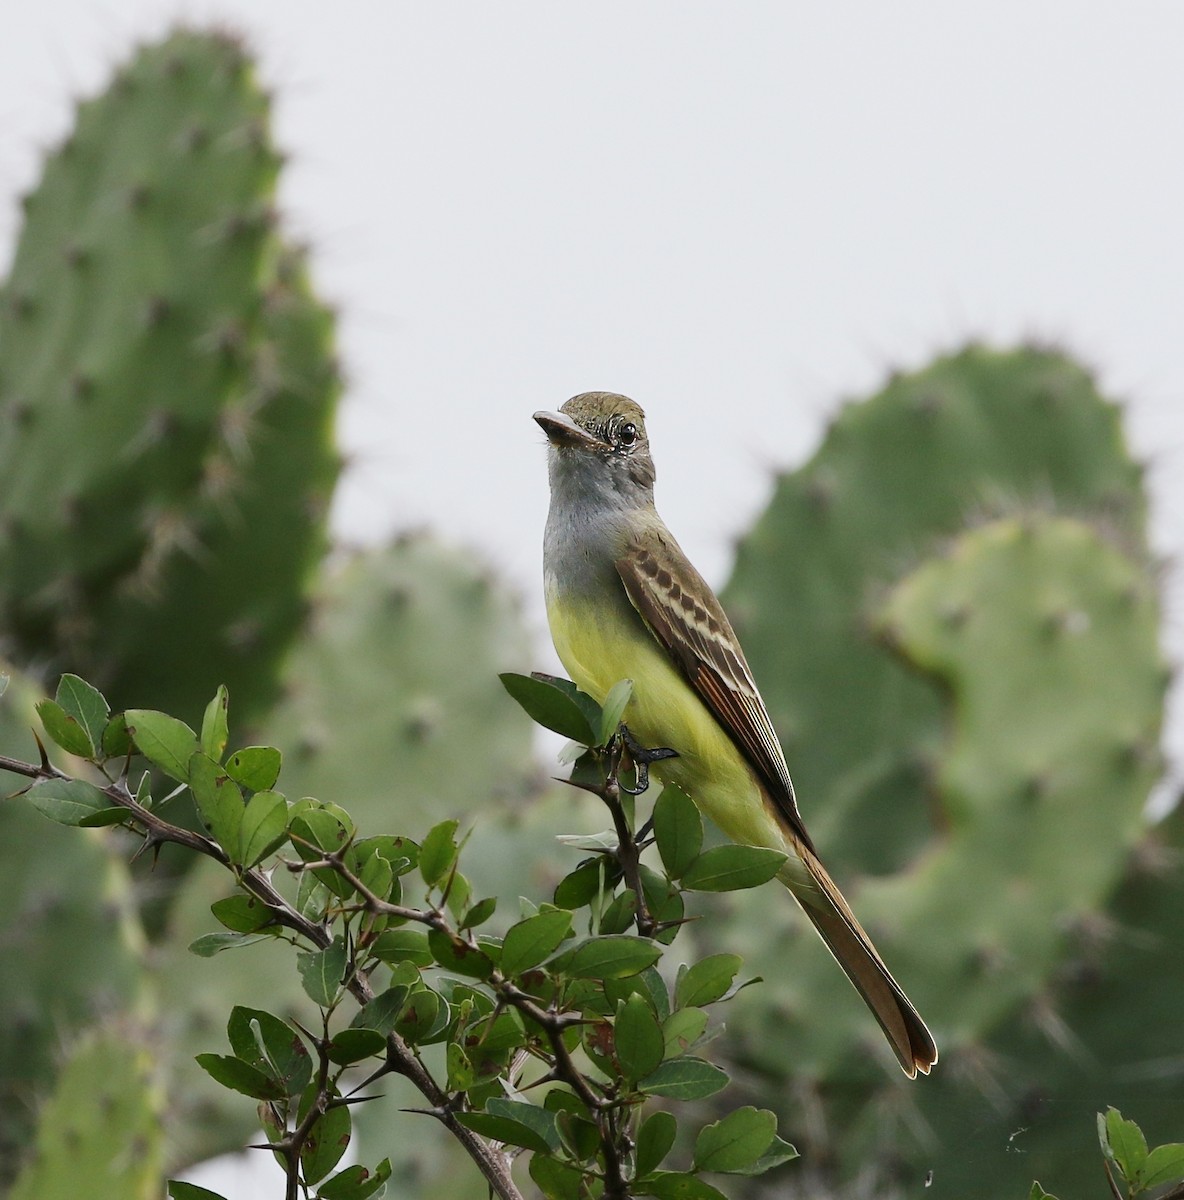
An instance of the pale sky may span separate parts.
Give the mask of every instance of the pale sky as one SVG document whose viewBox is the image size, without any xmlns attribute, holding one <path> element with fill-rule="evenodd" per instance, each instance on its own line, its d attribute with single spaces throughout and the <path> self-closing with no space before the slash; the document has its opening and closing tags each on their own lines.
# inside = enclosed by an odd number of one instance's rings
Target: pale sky
<svg viewBox="0 0 1184 1200">
<path fill-rule="evenodd" d="M 290 156 L 280 195 L 290 230 L 310 241 L 319 289 L 340 307 L 340 351 L 350 379 L 340 437 L 354 460 L 333 515 L 339 536 L 366 541 L 423 522 L 480 551 L 524 596 L 538 632 L 538 666 L 553 661 L 542 630 L 539 565 L 546 492 L 542 439 L 529 414 L 589 388 L 627 391 L 645 406 L 660 471 L 659 504 L 669 524 L 712 583 L 726 582 L 734 540 L 766 501 L 772 472 L 808 457 L 838 399 L 874 390 L 890 366 L 914 367 L 970 336 L 1005 343 L 1030 335 L 1062 342 L 1096 368 L 1107 392 L 1128 402 L 1128 428 L 1136 453 L 1152 462 L 1155 545 L 1168 558 L 1166 632 L 1174 660 L 1184 644 L 1184 376 L 1184 6 L 1178 3 L 1016 2 L 701 3 L 688 0 L 428 4 L 371 0 L 41 0 L 5 6 L 0 60 L 0 270 L 7 264 L 18 221 L 15 199 L 34 182 L 42 152 L 68 128 L 71 96 L 96 90 L 135 40 L 156 36 L 175 20 L 216 21 L 247 33 L 275 96 L 276 138 Z M 1184 759 L 1184 716 L 1177 691 L 1169 746 Z"/>
<path fill-rule="evenodd" d="M 6 264 L 17 223 L 16 197 L 34 181 L 42 151 L 68 128 L 71 96 L 96 90 L 135 40 L 156 36 L 177 19 L 227 24 L 248 34 L 275 97 L 276 138 L 290 155 L 280 194 L 290 230 L 311 242 L 319 289 L 340 307 L 340 350 L 351 382 L 340 431 L 354 464 L 338 492 L 335 529 L 357 541 L 428 521 L 498 565 L 526 598 L 545 658 L 538 576 L 546 493 L 542 441 L 529 413 L 594 387 L 629 392 L 646 407 L 660 469 L 659 503 L 667 520 L 710 581 L 724 583 L 733 542 L 767 499 L 772 469 L 794 466 L 810 453 L 839 398 L 874 390 L 890 365 L 916 366 L 971 335 L 1004 343 L 1032 335 L 1064 342 L 1096 368 L 1110 393 L 1128 402 L 1132 445 L 1153 463 L 1155 544 L 1174 559 L 1184 547 L 1184 158 L 1184 6 L 1177 3 L 860 3 L 532 2 L 423 4 L 352 0 L 41 0 L 7 7 L 0 53 L 0 263 Z M 1176 568 L 1169 574 L 1168 641 L 1176 658 L 1184 647 L 1184 590 Z M 1184 755 L 1179 705 L 1172 746 Z"/>
</svg>

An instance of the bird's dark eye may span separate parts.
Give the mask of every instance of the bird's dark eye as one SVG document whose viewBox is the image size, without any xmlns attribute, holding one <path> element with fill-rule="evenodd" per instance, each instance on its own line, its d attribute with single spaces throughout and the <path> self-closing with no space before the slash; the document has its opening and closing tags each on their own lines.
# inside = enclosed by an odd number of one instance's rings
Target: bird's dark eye
<svg viewBox="0 0 1184 1200">
<path fill-rule="evenodd" d="M 638 432 L 636 426 L 630 422 L 626 422 L 617 429 L 615 439 L 618 445 L 625 449 L 631 447 L 637 442 Z"/>
</svg>

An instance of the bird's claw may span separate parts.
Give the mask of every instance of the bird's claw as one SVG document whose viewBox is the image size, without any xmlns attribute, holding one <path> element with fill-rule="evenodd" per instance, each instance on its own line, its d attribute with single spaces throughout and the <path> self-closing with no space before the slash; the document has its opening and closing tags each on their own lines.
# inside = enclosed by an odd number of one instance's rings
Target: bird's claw
<svg viewBox="0 0 1184 1200">
<path fill-rule="evenodd" d="M 672 758 L 678 757 L 678 753 L 670 748 L 645 748 L 639 744 L 625 724 L 621 724 L 618 733 L 621 742 L 627 751 L 636 771 L 636 785 L 631 787 L 624 783 L 619 784 L 622 790 L 633 796 L 639 795 L 646 791 L 649 785 L 649 766 L 653 763 Z"/>
</svg>

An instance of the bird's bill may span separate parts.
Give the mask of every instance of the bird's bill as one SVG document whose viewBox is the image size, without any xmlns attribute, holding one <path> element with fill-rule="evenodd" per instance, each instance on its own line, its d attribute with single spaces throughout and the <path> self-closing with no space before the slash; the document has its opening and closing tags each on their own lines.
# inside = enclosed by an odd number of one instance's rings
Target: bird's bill
<svg viewBox="0 0 1184 1200">
<path fill-rule="evenodd" d="M 568 447 L 590 451 L 605 450 L 605 443 L 564 414 L 545 411 L 538 411 L 533 414 L 533 418 L 542 428 L 551 444 L 560 447 Z"/>
</svg>

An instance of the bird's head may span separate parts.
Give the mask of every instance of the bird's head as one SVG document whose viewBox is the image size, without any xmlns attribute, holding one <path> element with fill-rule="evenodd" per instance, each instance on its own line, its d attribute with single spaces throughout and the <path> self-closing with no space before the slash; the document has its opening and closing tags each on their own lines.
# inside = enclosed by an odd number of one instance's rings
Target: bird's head
<svg viewBox="0 0 1184 1200">
<path fill-rule="evenodd" d="M 627 396 L 606 392 L 588 392 L 571 398 L 555 413 L 544 411 L 536 412 L 533 417 L 546 434 L 551 447 L 552 478 L 578 477 L 593 485 L 597 491 L 609 491 L 636 501 L 651 500 L 656 475 L 641 407 Z"/>
</svg>

